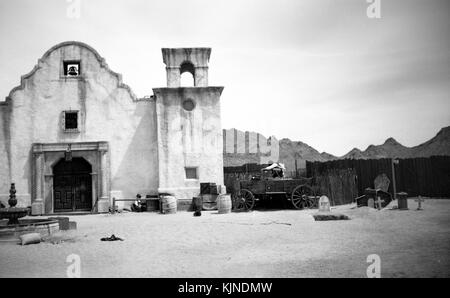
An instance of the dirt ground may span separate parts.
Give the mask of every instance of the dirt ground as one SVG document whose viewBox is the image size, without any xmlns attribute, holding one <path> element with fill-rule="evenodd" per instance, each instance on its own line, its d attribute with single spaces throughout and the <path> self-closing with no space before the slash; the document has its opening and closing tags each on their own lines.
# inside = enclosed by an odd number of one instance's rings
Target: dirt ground
<svg viewBox="0 0 450 298">
<path fill-rule="evenodd" d="M 22 246 L 11 243 L 0 243 L 0 277 L 66 277 L 68 265 L 67 257 L 72 254 L 80 255 L 82 277 L 366 277 L 368 255 L 377 254 L 380 258 L 381 277 L 450 277 L 450 199 L 426 199 L 423 211 L 416 211 L 417 203 L 409 198 L 407 211 L 387 210 L 378 211 L 367 207 L 351 209 L 352 205 L 339 206 L 332 211 L 348 215 L 352 220 L 330 221 L 315 221 L 311 215 L 318 210 L 263 210 L 246 213 L 217 214 L 217 211 L 203 211 L 201 217 L 193 217 L 191 212 L 180 211 L 176 214 L 140 213 L 129 213 L 75 216 L 70 219 L 77 222 L 78 227 L 76 231 L 60 232 L 49 241 L 38 244 Z M 103 242 L 99 239 L 112 235 L 120 236 L 125 241 Z"/>
</svg>

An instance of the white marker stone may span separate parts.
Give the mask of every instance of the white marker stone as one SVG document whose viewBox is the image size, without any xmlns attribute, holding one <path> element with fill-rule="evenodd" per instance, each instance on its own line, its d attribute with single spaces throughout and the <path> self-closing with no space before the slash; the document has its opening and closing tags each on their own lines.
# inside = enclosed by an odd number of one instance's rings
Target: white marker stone
<svg viewBox="0 0 450 298">
<path fill-rule="evenodd" d="M 330 204 L 329 200 L 327 196 L 321 196 L 319 200 L 319 212 L 329 212 L 331 211 Z"/>
</svg>

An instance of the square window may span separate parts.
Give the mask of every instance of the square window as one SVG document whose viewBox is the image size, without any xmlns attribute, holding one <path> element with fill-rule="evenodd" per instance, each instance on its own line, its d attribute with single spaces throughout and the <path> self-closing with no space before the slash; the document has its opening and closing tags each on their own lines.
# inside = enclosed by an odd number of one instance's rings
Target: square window
<svg viewBox="0 0 450 298">
<path fill-rule="evenodd" d="M 77 129 L 78 127 L 78 113 L 76 112 L 66 112 L 65 115 L 65 129 Z"/>
<path fill-rule="evenodd" d="M 198 179 L 197 170 L 197 168 L 195 167 L 186 167 L 185 170 L 186 175 L 186 179 Z"/>
<path fill-rule="evenodd" d="M 81 72 L 80 67 L 80 61 L 64 61 L 63 65 L 64 71 L 64 76 L 71 77 L 76 77 L 80 76 Z"/>
<path fill-rule="evenodd" d="M 62 122 L 63 130 L 67 132 L 77 132 L 79 131 L 78 122 L 79 115 L 78 111 L 64 111 L 63 114 Z"/>
</svg>

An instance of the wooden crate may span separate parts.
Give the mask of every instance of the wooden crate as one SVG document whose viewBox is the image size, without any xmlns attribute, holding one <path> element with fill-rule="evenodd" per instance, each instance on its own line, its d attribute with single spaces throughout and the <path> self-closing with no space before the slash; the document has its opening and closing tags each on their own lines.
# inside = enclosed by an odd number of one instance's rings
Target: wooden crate
<svg viewBox="0 0 450 298">
<path fill-rule="evenodd" d="M 146 211 L 149 212 L 153 212 L 160 211 L 160 202 L 159 198 L 147 198 L 145 199 L 146 203 Z"/>
</svg>

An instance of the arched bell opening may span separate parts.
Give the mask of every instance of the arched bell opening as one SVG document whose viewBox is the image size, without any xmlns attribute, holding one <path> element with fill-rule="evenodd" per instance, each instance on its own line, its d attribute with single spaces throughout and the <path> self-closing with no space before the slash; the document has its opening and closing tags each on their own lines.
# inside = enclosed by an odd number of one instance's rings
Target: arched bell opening
<svg viewBox="0 0 450 298">
<path fill-rule="evenodd" d="M 180 66 L 180 86 L 183 87 L 192 87 L 196 85 L 195 82 L 195 69 L 194 65 L 190 62 L 183 62 Z"/>
</svg>

